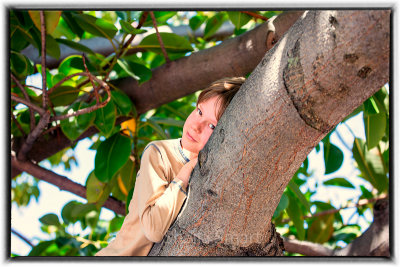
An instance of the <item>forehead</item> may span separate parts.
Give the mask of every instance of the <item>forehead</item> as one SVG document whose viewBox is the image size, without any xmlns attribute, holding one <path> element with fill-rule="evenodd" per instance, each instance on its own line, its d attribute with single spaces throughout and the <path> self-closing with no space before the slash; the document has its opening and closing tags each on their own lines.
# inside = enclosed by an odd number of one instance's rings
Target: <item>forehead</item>
<svg viewBox="0 0 400 267">
<path fill-rule="evenodd" d="M 199 103 L 198 104 L 198 105 L 201 109 L 202 112 L 206 117 L 215 122 L 217 122 L 217 114 L 220 104 L 218 100 L 218 96 L 213 96 L 215 97 L 212 97 Z"/>
</svg>

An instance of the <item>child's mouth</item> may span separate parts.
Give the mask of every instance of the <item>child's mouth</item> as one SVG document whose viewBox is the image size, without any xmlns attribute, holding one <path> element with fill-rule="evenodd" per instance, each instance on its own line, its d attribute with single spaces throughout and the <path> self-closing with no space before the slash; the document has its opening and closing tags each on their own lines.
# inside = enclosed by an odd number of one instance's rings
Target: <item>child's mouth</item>
<svg viewBox="0 0 400 267">
<path fill-rule="evenodd" d="M 188 139 L 192 141 L 193 142 L 197 142 L 189 133 L 188 131 L 187 134 Z"/>
</svg>

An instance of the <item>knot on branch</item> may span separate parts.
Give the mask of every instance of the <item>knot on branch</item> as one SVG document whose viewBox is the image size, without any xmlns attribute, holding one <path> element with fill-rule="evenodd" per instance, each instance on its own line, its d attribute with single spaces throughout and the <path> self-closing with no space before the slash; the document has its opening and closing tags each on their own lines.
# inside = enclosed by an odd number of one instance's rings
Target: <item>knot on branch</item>
<svg viewBox="0 0 400 267">
<path fill-rule="evenodd" d="M 315 101 L 309 94 L 305 84 L 303 67 L 301 63 L 300 46 L 300 42 L 301 41 L 297 40 L 294 46 L 288 53 L 287 63 L 283 71 L 283 77 L 284 85 L 289 96 L 291 100 L 299 115 L 306 124 L 315 129 L 323 133 L 327 133 L 333 128 L 331 126 L 318 117 L 313 108 Z M 320 91 L 325 89 L 320 86 L 321 85 L 315 84 Z"/>
</svg>

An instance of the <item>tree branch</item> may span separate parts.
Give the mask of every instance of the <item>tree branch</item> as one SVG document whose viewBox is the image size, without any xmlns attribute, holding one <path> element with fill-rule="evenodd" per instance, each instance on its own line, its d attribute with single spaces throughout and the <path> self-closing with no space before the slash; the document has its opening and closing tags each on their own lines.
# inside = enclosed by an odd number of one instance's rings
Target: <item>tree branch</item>
<svg viewBox="0 0 400 267">
<path fill-rule="evenodd" d="M 132 34 L 131 36 L 125 44 L 124 44 L 117 57 L 123 56 L 126 53 L 127 49 L 132 42 L 133 40 L 136 36 L 136 34 Z M 144 11 L 141 16 L 139 23 L 136 28 L 136 29 L 140 29 L 142 26 L 144 22 L 145 22 L 149 12 L 148 11 Z"/>
<path fill-rule="evenodd" d="M 56 186 L 61 190 L 67 191 L 86 199 L 86 188 L 79 184 L 72 181 L 66 177 L 57 174 L 44 168 L 29 161 L 20 161 L 15 157 L 11 155 L 11 162 L 13 166 L 21 171 L 24 171 L 30 174 L 36 178 L 47 182 Z M 108 209 L 122 215 L 125 215 L 125 204 L 111 197 L 110 196 L 103 206 Z"/>
<path fill-rule="evenodd" d="M 11 99 L 15 101 L 23 104 L 35 111 L 39 113 L 40 115 L 44 115 L 46 111 L 39 107 L 35 105 L 31 102 L 24 99 L 18 97 L 12 94 L 11 95 Z"/>
<path fill-rule="evenodd" d="M 81 74 L 90 78 L 88 79 L 93 79 L 97 82 L 106 90 L 107 94 L 107 98 L 104 102 L 98 103 L 94 106 L 88 107 L 74 112 L 69 114 L 62 115 L 56 116 L 51 119 L 51 121 L 63 120 L 67 118 L 77 116 L 94 111 L 105 106 L 109 102 L 111 98 L 111 94 L 109 86 L 103 81 L 94 76 L 89 73 L 83 73 Z M 97 94 L 97 87 L 94 88 Z"/>
<path fill-rule="evenodd" d="M 41 54 L 42 60 L 41 58 L 42 74 L 42 99 L 43 109 L 47 109 L 48 97 L 47 93 L 46 76 L 46 25 L 44 11 L 39 11 L 40 15 L 41 25 L 41 39 L 42 45 L 41 50 Z"/>
<path fill-rule="evenodd" d="M 30 105 L 33 105 L 30 100 L 29 96 L 24 87 L 12 73 L 10 73 L 11 77 L 20 89 L 22 92 L 27 103 L 30 103 Z M 35 117 L 32 108 L 30 108 L 30 123 L 31 129 L 34 129 L 35 125 Z M 28 107 L 30 107 L 29 104 Z"/>
<path fill-rule="evenodd" d="M 150 11 L 150 14 L 152 19 L 153 25 L 155 29 L 158 41 L 159 41 L 161 49 L 166 61 L 166 63 L 170 63 L 170 60 L 167 53 L 161 37 L 159 32 L 158 29 L 155 17 L 153 11 Z"/>
<path fill-rule="evenodd" d="M 26 160 L 26 155 L 32 147 L 37 138 L 41 133 L 44 128 L 46 127 L 49 122 L 50 117 L 50 113 L 51 112 L 47 111 L 42 116 L 37 126 L 32 130 L 23 144 L 21 148 L 18 152 L 18 156 L 17 156 L 19 160 L 24 161 Z"/>
<path fill-rule="evenodd" d="M 298 11 L 284 12 L 275 18 L 264 24 L 248 32 L 234 38 L 226 40 L 220 45 L 194 53 L 190 56 L 173 61 L 167 66 L 162 66 L 154 70 L 151 80 L 140 85 L 137 81 L 132 78 L 126 78 L 113 82 L 116 85 L 129 95 L 135 106 L 138 114 L 140 114 L 174 100 L 202 89 L 212 82 L 223 77 L 238 76 L 244 76 L 253 70 L 261 60 L 268 48 L 266 47 L 265 40 L 273 32 L 277 41 L 295 22 L 305 11 Z M 73 143 L 62 133 L 57 139 L 54 137 L 42 142 L 38 142 L 30 154 L 30 158 L 38 162 L 69 146 Z M 92 135 L 98 131 L 95 127 L 91 127 L 76 140 L 75 142 Z M 13 150 L 18 151 L 19 141 L 17 137 Z M 12 169 L 12 178 L 20 173 L 18 170 Z M 211 72 L 209 67 L 210 63 L 213 67 Z M 192 73 L 196 73 L 195 77 Z"/>
<path fill-rule="evenodd" d="M 12 228 L 11 227 L 11 232 L 17 236 L 30 246 L 33 247 L 35 246 L 28 240 L 28 239 L 18 232 Z"/>
<path fill-rule="evenodd" d="M 266 17 L 265 17 L 254 12 L 248 11 L 239 11 L 242 13 L 252 16 L 252 17 L 260 19 L 264 21 L 268 21 L 270 19 Z"/>
</svg>

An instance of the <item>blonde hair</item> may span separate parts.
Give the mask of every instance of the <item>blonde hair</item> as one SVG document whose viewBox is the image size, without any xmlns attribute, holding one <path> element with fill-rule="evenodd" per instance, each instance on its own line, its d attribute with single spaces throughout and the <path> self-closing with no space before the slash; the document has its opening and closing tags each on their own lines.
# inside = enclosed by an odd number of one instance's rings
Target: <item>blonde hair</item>
<svg viewBox="0 0 400 267">
<path fill-rule="evenodd" d="M 231 77 L 229 78 L 223 78 L 212 83 L 205 89 L 201 92 L 197 100 L 197 104 L 201 103 L 215 96 L 218 96 L 216 103 L 216 107 L 219 103 L 219 107 L 217 110 L 216 116 L 217 120 L 219 120 L 227 107 L 246 79 L 243 77 Z"/>
</svg>

